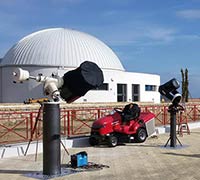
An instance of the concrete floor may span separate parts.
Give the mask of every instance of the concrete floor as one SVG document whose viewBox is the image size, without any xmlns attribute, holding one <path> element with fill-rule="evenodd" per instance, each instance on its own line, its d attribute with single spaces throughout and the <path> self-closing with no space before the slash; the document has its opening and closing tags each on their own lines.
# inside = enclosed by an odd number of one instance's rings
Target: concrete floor
<svg viewBox="0 0 200 180">
<path fill-rule="evenodd" d="M 114 148 L 109 148 L 104 146 L 98 147 L 87 147 L 73 148 L 69 149 L 70 155 L 82 151 L 86 151 L 88 154 L 88 161 L 109 166 L 102 169 L 90 170 L 84 170 L 77 172 L 81 169 L 75 169 L 76 173 L 70 173 L 70 169 L 65 165 L 69 162 L 70 158 L 65 152 L 62 153 L 61 158 L 64 170 L 69 171 L 63 176 L 52 178 L 54 179 L 65 180 L 63 179 L 77 180 L 81 179 L 88 180 L 180 180 L 200 180 L 200 129 L 193 129 L 190 135 L 184 134 L 184 137 L 178 137 L 184 147 L 180 147 L 178 143 L 178 147 L 174 149 L 169 147 L 165 148 L 164 146 L 169 137 L 169 134 L 163 134 L 153 138 L 149 138 L 145 143 L 139 144 L 132 144 L 120 145 Z M 0 179 L 17 180 L 43 178 L 43 176 L 34 176 L 37 174 L 42 174 L 42 154 L 39 154 L 37 161 L 34 161 L 35 155 L 22 156 L 13 158 L 8 158 L 0 159 Z M 33 175 L 34 177 L 28 177 Z"/>
</svg>

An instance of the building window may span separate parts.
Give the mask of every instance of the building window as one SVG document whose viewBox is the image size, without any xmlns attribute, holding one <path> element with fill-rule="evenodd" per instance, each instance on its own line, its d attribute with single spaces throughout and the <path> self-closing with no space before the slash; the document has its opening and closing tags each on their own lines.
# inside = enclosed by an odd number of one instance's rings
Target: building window
<svg viewBox="0 0 200 180">
<path fill-rule="evenodd" d="M 132 101 L 140 101 L 140 85 L 138 84 L 132 84 Z"/>
<path fill-rule="evenodd" d="M 145 85 L 145 91 L 156 91 L 156 85 Z"/>
<path fill-rule="evenodd" d="M 108 90 L 108 86 L 109 88 L 108 83 L 103 83 L 102 85 L 94 89 L 95 90 Z"/>
<path fill-rule="evenodd" d="M 126 102 L 127 100 L 127 84 L 117 84 L 117 101 L 120 102 Z"/>
</svg>

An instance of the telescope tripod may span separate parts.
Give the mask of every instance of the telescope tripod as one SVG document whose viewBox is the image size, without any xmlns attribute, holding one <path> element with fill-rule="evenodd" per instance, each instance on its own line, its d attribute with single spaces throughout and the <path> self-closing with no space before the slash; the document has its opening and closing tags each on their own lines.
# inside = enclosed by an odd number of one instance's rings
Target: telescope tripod
<svg viewBox="0 0 200 180">
<path fill-rule="evenodd" d="M 170 141 L 170 147 L 176 147 L 176 142 L 178 141 L 181 146 L 182 146 L 181 142 L 180 141 L 177 137 L 176 134 L 176 115 L 180 108 L 180 107 L 183 108 L 183 107 L 178 104 L 173 104 L 169 106 L 169 108 L 168 112 L 170 112 L 170 136 L 166 143 L 164 147 L 166 147 L 169 141 Z"/>
<path fill-rule="evenodd" d="M 40 107 L 37 114 L 35 123 L 31 132 L 31 136 L 28 143 L 26 150 L 24 155 L 26 156 L 30 145 L 33 140 L 34 135 L 36 131 L 37 130 L 37 137 L 36 135 L 37 139 L 36 147 L 35 162 L 37 159 L 38 145 L 38 137 L 40 134 L 39 129 L 38 131 L 37 128 L 38 122 L 41 121 L 42 121 L 41 118 L 41 112 L 43 109 L 43 105 L 42 103 L 38 103 L 40 104 Z"/>
<path fill-rule="evenodd" d="M 34 124 L 33 128 L 31 132 L 31 136 L 28 143 L 26 150 L 24 154 L 24 156 L 26 156 L 31 143 L 33 141 L 35 132 L 37 131 L 36 139 L 37 138 L 36 148 L 35 161 L 37 161 L 38 144 L 38 138 L 41 134 L 37 128 L 39 122 L 42 121 L 41 116 L 41 114 L 43 110 L 43 103 L 39 102 L 40 106 L 40 107 L 37 114 L 35 123 Z M 69 155 L 70 155 L 67 149 L 63 143 L 61 139 L 60 141 L 61 146 L 62 145 L 64 149 L 68 156 Z"/>
</svg>

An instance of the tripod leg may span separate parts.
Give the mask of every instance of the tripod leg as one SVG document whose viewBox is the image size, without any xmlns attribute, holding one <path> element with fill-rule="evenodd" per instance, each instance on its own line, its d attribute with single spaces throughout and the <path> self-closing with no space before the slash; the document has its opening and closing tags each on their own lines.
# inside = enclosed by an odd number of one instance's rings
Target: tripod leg
<svg viewBox="0 0 200 180">
<path fill-rule="evenodd" d="M 70 155 L 68 151 L 62 141 L 61 139 L 60 142 L 67 154 Z"/>
<path fill-rule="evenodd" d="M 24 154 L 24 156 L 26 156 L 31 142 L 33 140 L 29 140 L 29 142 L 27 146 L 26 150 Z"/>
<path fill-rule="evenodd" d="M 176 136 L 176 138 L 181 146 L 182 146 L 182 144 L 178 138 Z"/>
<path fill-rule="evenodd" d="M 170 136 L 166 143 L 164 147 L 166 147 L 168 143 L 171 138 Z"/>
<path fill-rule="evenodd" d="M 33 138 L 33 136 L 35 133 L 36 128 L 37 126 L 38 120 L 36 117 L 36 123 L 35 121 L 34 127 L 31 133 L 31 137 L 28 144 L 24 155 L 26 156 L 31 142 L 32 142 Z"/>
<path fill-rule="evenodd" d="M 37 161 L 38 150 L 39 140 L 38 142 L 38 137 L 41 135 L 39 131 L 40 128 L 39 128 L 38 128 L 37 137 L 36 148 L 35 161 Z M 39 123 L 38 127 L 41 127 L 40 126 L 40 122 Z"/>
<path fill-rule="evenodd" d="M 37 139 L 36 148 L 35 161 L 37 161 L 37 157 L 38 149 L 38 141 Z"/>
<path fill-rule="evenodd" d="M 37 124 L 39 120 L 41 111 L 43 107 L 41 106 L 43 105 L 41 105 L 38 112 L 34 126 L 32 131 L 31 132 L 31 137 L 27 146 L 24 156 L 26 156 L 31 142 L 32 142 L 33 138 L 33 136 L 37 127 Z"/>
</svg>

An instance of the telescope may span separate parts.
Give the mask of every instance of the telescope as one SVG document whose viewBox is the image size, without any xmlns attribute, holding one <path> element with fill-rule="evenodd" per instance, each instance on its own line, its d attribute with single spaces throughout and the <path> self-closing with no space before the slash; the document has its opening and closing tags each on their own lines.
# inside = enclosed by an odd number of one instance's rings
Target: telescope
<svg viewBox="0 0 200 180">
<path fill-rule="evenodd" d="M 80 97 L 85 95 L 89 90 L 94 89 L 102 85 L 104 80 L 102 71 L 95 63 L 88 61 L 84 61 L 79 67 L 64 74 L 64 76 L 62 77 L 56 75 L 52 75 L 51 77 L 44 76 L 40 74 L 36 76 L 32 76 L 28 71 L 20 68 L 15 69 L 13 73 L 14 83 L 20 83 L 32 79 L 38 82 L 42 82 L 44 86 L 43 85 L 43 90 L 44 94 L 48 96 L 48 102 L 42 102 L 40 109 L 43 108 L 43 174 L 50 176 L 56 176 L 61 174 L 60 149 L 61 138 L 60 137 L 60 109 L 59 104 L 62 99 L 69 103 L 73 102 Z M 35 128 L 37 124 L 37 120 L 35 126 Z"/>
<path fill-rule="evenodd" d="M 94 63 L 89 61 L 84 61 L 79 67 L 74 70 L 69 71 L 62 77 L 56 75 L 52 75 L 51 77 L 44 76 L 41 74 L 36 75 L 38 76 L 33 76 L 26 70 L 24 70 L 20 68 L 16 68 L 13 73 L 13 78 L 15 83 L 20 83 L 32 79 L 38 82 L 42 82 L 44 84 L 43 88 L 44 94 L 48 96 L 50 100 L 57 102 L 64 100 L 68 103 L 70 103 L 74 101 L 80 97 L 85 95 L 89 90 L 94 89 L 102 85 L 104 80 L 103 75 L 103 73 L 99 67 Z"/>
<path fill-rule="evenodd" d="M 179 144 L 182 146 L 181 142 L 179 140 L 176 135 L 176 114 L 179 110 L 180 107 L 181 95 L 177 90 L 180 86 L 179 82 L 174 78 L 164 84 L 160 86 L 159 85 L 159 90 L 160 94 L 164 96 L 168 99 L 172 101 L 172 104 L 169 106 L 168 111 L 169 113 L 170 111 L 170 136 L 165 145 L 165 148 L 170 140 L 170 147 L 176 148 L 176 140 L 178 140 Z"/>
<path fill-rule="evenodd" d="M 181 95 L 177 90 L 180 86 L 179 82 L 174 78 L 170 80 L 164 84 L 160 86 L 159 85 L 159 90 L 160 94 L 164 96 L 171 101 L 172 101 L 172 104 L 177 105 L 178 105 L 181 99 Z"/>
</svg>

